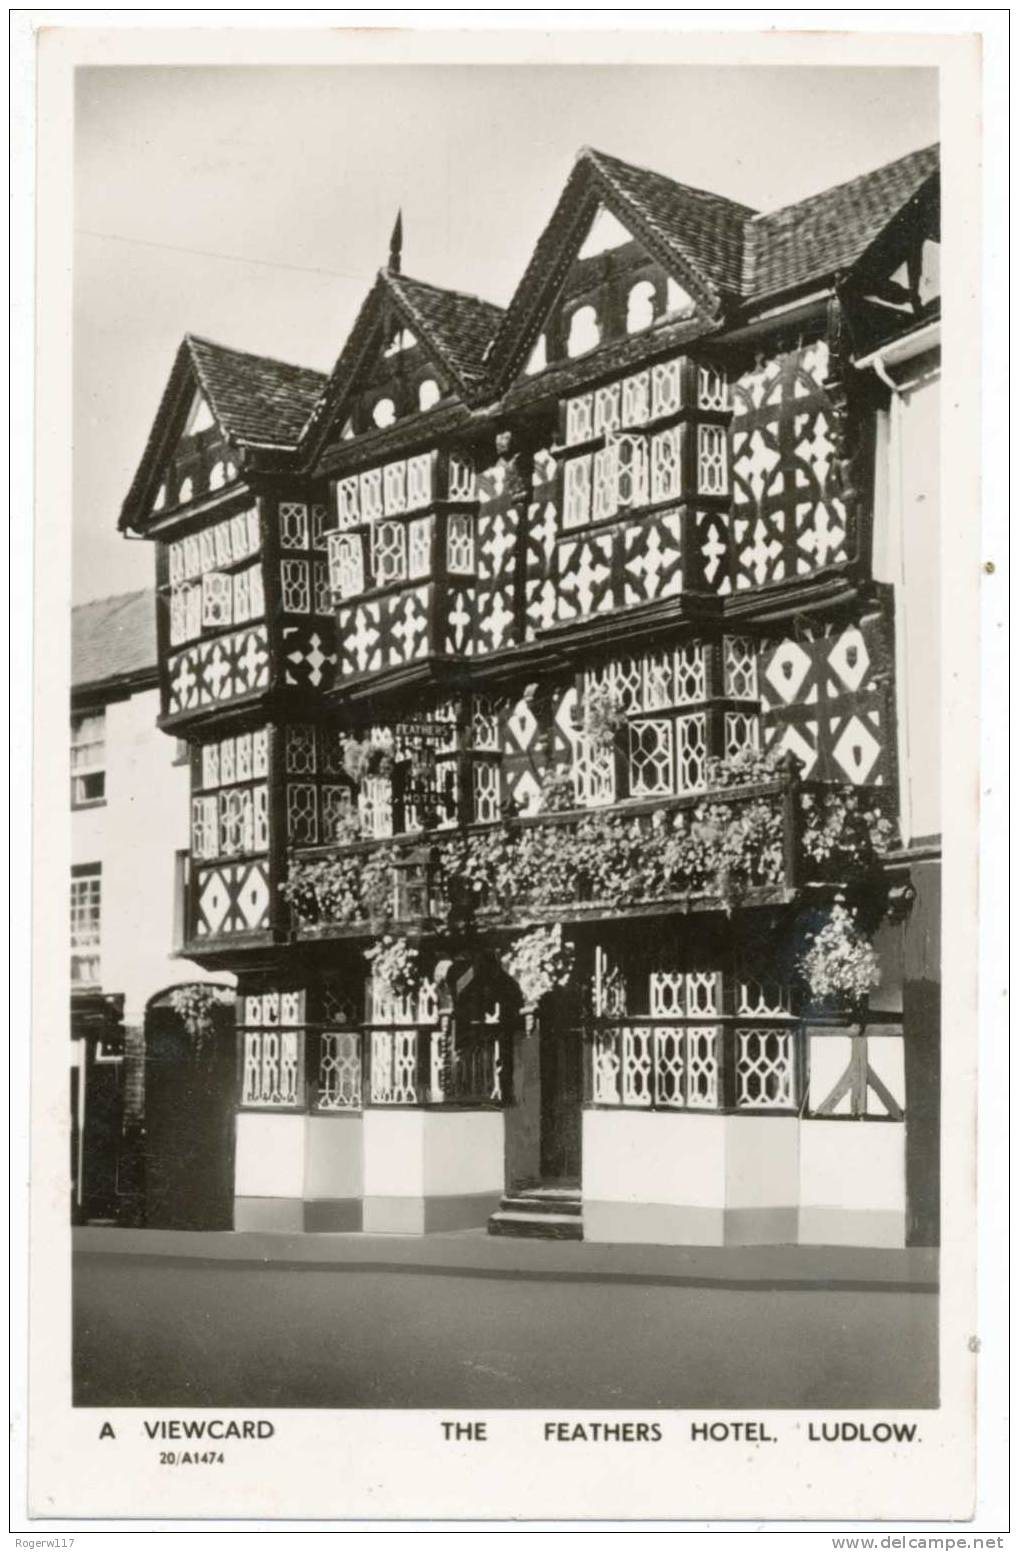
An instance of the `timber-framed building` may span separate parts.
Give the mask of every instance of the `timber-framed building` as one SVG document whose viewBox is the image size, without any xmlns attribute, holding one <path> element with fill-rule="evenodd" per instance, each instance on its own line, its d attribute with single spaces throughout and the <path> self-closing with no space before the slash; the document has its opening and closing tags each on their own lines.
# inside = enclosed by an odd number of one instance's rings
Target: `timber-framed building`
<svg viewBox="0 0 1019 1552">
<path fill-rule="evenodd" d="M 191 747 L 191 819 L 183 955 L 238 981 L 235 1045 L 234 1226 L 412 1232 L 457 1228 L 662 1243 L 917 1243 L 937 1234 L 938 830 L 931 688 L 936 642 L 936 475 L 924 433 L 937 383 L 938 153 L 931 148 L 768 215 L 585 148 L 506 310 L 403 275 L 399 232 L 329 377 L 187 337 L 180 348 L 120 524 L 155 544 L 162 728 Z"/>
</svg>

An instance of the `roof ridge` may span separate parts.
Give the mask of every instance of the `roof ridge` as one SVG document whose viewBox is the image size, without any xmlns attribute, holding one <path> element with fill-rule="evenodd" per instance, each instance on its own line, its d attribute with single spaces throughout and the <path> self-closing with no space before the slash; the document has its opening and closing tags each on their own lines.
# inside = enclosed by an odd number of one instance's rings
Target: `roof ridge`
<svg viewBox="0 0 1019 1552">
<path fill-rule="evenodd" d="M 583 146 L 577 156 L 577 160 L 586 159 L 599 166 L 605 163 L 622 167 L 630 171 L 666 182 L 684 193 L 713 200 L 723 201 L 735 210 L 744 211 L 752 218 L 758 214 L 755 208 L 722 193 L 680 181 L 668 173 L 624 159 L 590 146 Z M 624 197 L 628 197 L 623 189 Z"/>
<path fill-rule="evenodd" d="M 72 604 L 72 613 L 102 604 L 109 604 L 119 601 L 125 602 L 128 600 L 155 594 L 155 588 L 139 588 L 85 600 Z"/>
<path fill-rule="evenodd" d="M 940 151 L 940 141 L 935 141 L 895 158 L 879 164 L 832 185 L 828 185 L 798 199 L 765 211 L 756 212 L 751 219 L 753 223 L 767 220 L 803 206 L 815 199 L 830 195 L 834 195 L 878 174 L 892 169 L 928 153 Z"/>
<path fill-rule="evenodd" d="M 398 287 L 402 285 L 416 286 L 442 295 L 472 302 L 501 313 L 506 311 L 501 305 L 475 293 L 461 290 L 447 286 L 441 286 L 432 281 L 427 281 L 401 273 L 397 274 L 389 270 L 379 271 L 389 282 L 395 283 Z"/>
<path fill-rule="evenodd" d="M 229 355 L 241 357 L 249 361 L 269 362 L 277 366 L 296 371 L 300 371 L 318 377 L 327 378 L 328 374 L 318 369 L 262 352 L 247 350 L 187 331 L 184 336 L 184 342 L 189 346 L 198 345 Z"/>
</svg>

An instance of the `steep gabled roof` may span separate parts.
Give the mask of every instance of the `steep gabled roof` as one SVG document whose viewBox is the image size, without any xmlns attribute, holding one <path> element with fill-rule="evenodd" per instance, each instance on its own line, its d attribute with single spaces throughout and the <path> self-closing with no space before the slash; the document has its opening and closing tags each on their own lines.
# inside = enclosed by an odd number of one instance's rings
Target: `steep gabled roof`
<svg viewBox="0 0 1019 1552">
<path fill-rule="evenodd" d="M 183 432 L 185 421 L 196 390 L 200 390 L 224 436 L 236 446 L 291 451 L 297 446 L 300 434 L 328 381 L 323 373 L 226 347 L 188 333 L 180 344 L 137 470 L 122 507 L 119 523 L 121 529 L 131 528 L 147 517 L 164 466 Z"/>
<path fill-rule="evenodd" d="M 718 295 L 739 293 L 741 282 L 744 229 L 754 210 L 722 196 L 681 184 L 666 176 L 627 163 L 605 153 L 587 148 L 580 154 L 597 170 L 605 186 L 615 192 L 646 232 L 652 232 L 673 255 L 680 267 L 691 265 L 701 278 Z"/>
<path fill-rule="evenodd" d="M 470 391 L 485 381 L 484 356 L 504 316 L 503 308 L 472 295 L 444 289 L 386 271 L 386 282 L 415 323 L 418 333 L 464 390 Z"/>
<path fill-rule="evenodd" d="M 511 376 L 536 333 L 587 230 L 598 203 L 602 203 L 689 292 L 705 322 L 717 317 L 727 298 L 738 296 L 742 269 L 743 232 L 753 209 L 717 195 L 688 187 L 662 175 L 586 147 L 581 152 L 510 303 L 491 353 L 492 369 L 502 384 Z"/>
<path fill-rule="evenodd" d="M 327 383 L 326 374 L 220 345 L 190 334 L 184 340 L 211 411 L 226 436 L 236 444 L 288 448 L 296 447 L 301 432 Z"/>
<path fill-rule="evenodd" d="M 319 403 L 305 431 L 302 442 L 320 441 L 329 423 L 341 409 L 353 385 L 386 302 L 391 303 L 437 365 L 445 369 L 464 399 L 482 397 L 487 386 L 484 357 L 504 315 L 501 308 L 476 296 L 438 287 L 386 269 L 379 271 L 376 281 L 364 300 Z"/>
<path fill-rule="evenodd" d="M 747 226 L 742 287 L 747 299 L 758 300 L 847 269 L 857 262 L 891 221 L 939 169 L 939 146 L 932 145 L 794 204 L 756 217 Z"/>
<path fill-rule="evenodd" d="M 72 692 L 149 672 L 155 676 L 157 659 L 155 595 L 152 590 L 140 590 L 89 602 L 72 609 L 71 684 Z"/>
</svg>

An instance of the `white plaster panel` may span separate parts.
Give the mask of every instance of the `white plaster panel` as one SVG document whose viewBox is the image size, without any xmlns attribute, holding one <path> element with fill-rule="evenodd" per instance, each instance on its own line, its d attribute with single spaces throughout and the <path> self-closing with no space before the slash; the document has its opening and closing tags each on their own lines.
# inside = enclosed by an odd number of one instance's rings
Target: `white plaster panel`
<svg viewBox="0 0 1019 1552">
<path fill-rule="evenodd" d="M 302 1198 L 304 1193 L 306 1116 L 301 1115 L 281 1115 L 241 1112 L 236 1117 L 235 1196 Z"/>
<path fill-rule="evenodd" d="M 446 1113 L 430 1111 L 424 1114 L 424 1195 L 457 1195 L 504 1190 L 504 1119 L 501 1111 L 450 1111 Z"/>
<path fill-rule="evenodd" d="M 901 1108 L 905 1106 L 904 1042 L 902 1037 L 893 1035 L 886 1036 L 870 1034 L 868 1038 L 868 1062 L 876 1076 L 880 1079 Z M 867 1106 L 869 1114 L 886 1115 L 887 1110 L 877 1095 L 868 1087 Z"/>
<path fill-rule="evenodd" d="M 800 1150 L 800 1180 L 801 1202 L 804 1207 L 835 1207 L 857 1210 L 905 1211 L 905 1124 L 898 1122 L 884 1122 L 812 1120 L 801 1123 Z"/>
<path fill-rule="evenodd" d="M 364 1194 L 369 1197 L 403 1196 L 419 1197 L 424 1195 L 424 1131 L 425 1113 L 419 1110 L 395 1107 L 366 1109 L 363 1119 Z"/>
<path fill-rule="evenodd" d="M 799 1199 L 799 1120 L 795 1117 L 735 1116 L 726 1117 L 726 1207 L 731 1208 L 767 1207 L 797 1207 Z"/>
<path fill-rule="evenodd" d="M 360 1197 L 363 1189 L 362 1116 L 358 1114 L 338 1116 L 309 1116 L 306 1123 L 304 1196 L 309 1200 Z"/>
<path fill-rule="evenodd" d="M 809 1109 L 816 1110 L 823 1104 L 848 1066 L 851 1057 L 852 1043 L 848 1035 L 825 1034 L 809 1038 Z M 850 1097 L 847 1093 L 836 1108 L 835 1114 L 850 1109 Z"/>
<path fill-rule="evenodd" d="M 604 1110 L 585 1110 L 583 1118 L 583 1195 L 591 1200 L 669 1204 L 722 1209 L 725 1205 L 726 1181 L 726 1117 L 683 1113 Z"/>
</svg>

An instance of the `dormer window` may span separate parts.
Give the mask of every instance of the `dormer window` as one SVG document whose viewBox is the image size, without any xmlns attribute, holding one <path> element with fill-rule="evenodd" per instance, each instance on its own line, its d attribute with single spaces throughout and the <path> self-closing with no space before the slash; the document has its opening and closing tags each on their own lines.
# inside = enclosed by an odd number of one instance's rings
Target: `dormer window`
<svg viewBox="0 0 1019 1552">
<path fill-rule="evenodd" d="M 420 383 L 418 390 L 418 406 L 420 411 L 426 411 L 438 403 L 441 397 L 441 391 L 437 382 L 430 377 Z"/>
<path fill-rule="evenodd" d="M 376 401 L 372 409 L 372 418 L 376 427 L 380 429 L 386 428 L 393 424 L 396 418 L 396 411 L 394 402 L 391 398 L 383 397 Z"/>
<path fill-rule="evenodd" d="M 596 310 L 592 305 L 583 305 L 571 315 L 567 343 L 567 355 L 571 358 L 575 358 L 596 348 L 601 342 L 601 333 Z"/>
<path fill-rule="evenodd" d="M 628 334 L 638 333 L 650 327 L 654 320 L 655 308 L 655 286 L 650 280 L 643 280 L 636 283 L 628 293 L 626 329 Z"/>
</svg>

